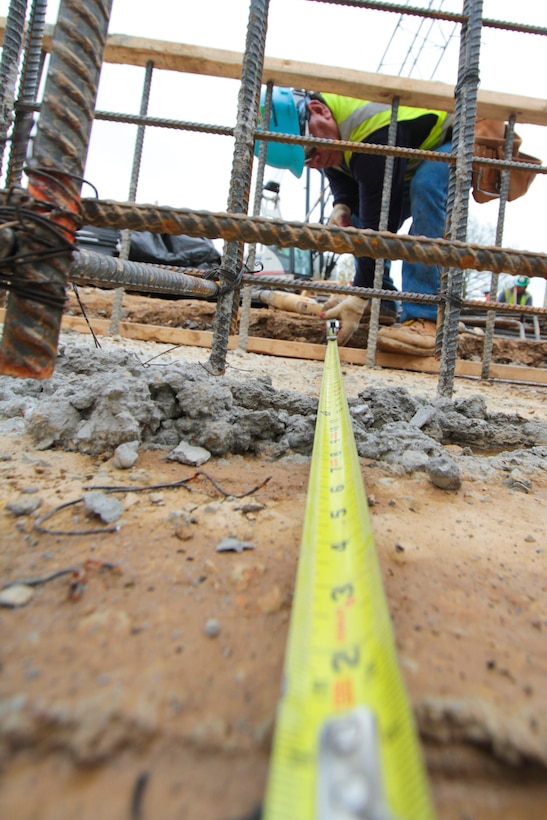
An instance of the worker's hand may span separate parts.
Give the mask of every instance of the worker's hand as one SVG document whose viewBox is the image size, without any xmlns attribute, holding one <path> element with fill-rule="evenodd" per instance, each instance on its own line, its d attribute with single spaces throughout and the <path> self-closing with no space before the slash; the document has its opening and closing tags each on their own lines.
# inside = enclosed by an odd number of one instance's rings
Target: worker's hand
<svg viewBox="0 0 547 820">
<path fill-rule="evenodd" d="M 336 306 L 320 314 L 322 318 L 329 319 L 337 318 L 342 322 L 337 337 L 338 345 L 343 346 L 347 343 L 358 327 L 362 316 L 367 308 L 369 308 L 369 301 L 357 296 L 348 296 Z"/>
<path fill-rule="evenodd" d="M 346 204 L 339 203 L 334 206 L 328 224 L 341 227 L 351 227 L 352 225 L 350 208 Z"/>
</svg>

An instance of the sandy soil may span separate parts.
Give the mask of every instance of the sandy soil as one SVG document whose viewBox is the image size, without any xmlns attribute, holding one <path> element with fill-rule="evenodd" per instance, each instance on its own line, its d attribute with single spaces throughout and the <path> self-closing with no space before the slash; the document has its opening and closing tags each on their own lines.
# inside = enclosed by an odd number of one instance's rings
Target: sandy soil
<svg viewBox="0 0 547 820">
<path fill-rule="evenodd" d="M 33 598 L 22 608 L 0 608 L 3 639 L 0 674 L 0 816 L 24 820 L 121 819 L 164 820 L 244 820 L 260 802 L 263 793 L 287 635 L 310 462 L 301 456 L 270 463 L 247 457 L 212 458 L 184 488 L 179 482 L 194 475 L 194 469 L 165 460 L 163 451 L 143 451 L 131 470 L 116 469 L 112 461 L 57 451 L 36 451 L 24 435 L 5 435 L 0 446 L 0 585 L 65 569 L 85 569 L 85 586 L 69 573 L 35 586 Z M 528 475 L 530 487 L 508 486 L 506 472 L 484 482 L 465 475 L 461 490 L 449 492 L 434 487 L 423 472 L 398 477 L 385 466 L 362 459 L 362 470 L 402 668 L 416 716 L 439 818 L 450 820 L 527 820 L 547 812 L 546 567 L 545 541 L 547 473 Z M 323 364 L 230 353 L 228 367 L 271 375 L 275 388 L 318 394 Z M 546 422 L 545 390 L 533 386 L 493 384 L 457 379 L 456 395 L 484 393 L 488 407 Z M 72 501 L 45 521 L 43 530 L 78 531 L 95 527 L 78 502 L 87 487 L 116 486 L 125 508 L 120 531 L 83 535 L 50 534 L 36 529 L 39 518 Z M 436 394 L 436 376 L 345 366 L 343 370 L 346 393 L 354 396 L 365 384 L 402 385 L 420 394 Z M 36 512 L 17 516 L 5 507 L 21 494 L 42 500 Z M 255 545 L 241 553 L 216 551 L 217 544 L 228 535 Z M 206 361 L 206 351 L 182 347 L 173 354 L 187 360 Z M 208 619 L 217 619 L 220 632 L 211 638 L 206 632 Z M 155 355 L 168 347 L 148 344 L 141 354 Z M 105 344 L 137 345 L 114 338 Z"/>
</svg>

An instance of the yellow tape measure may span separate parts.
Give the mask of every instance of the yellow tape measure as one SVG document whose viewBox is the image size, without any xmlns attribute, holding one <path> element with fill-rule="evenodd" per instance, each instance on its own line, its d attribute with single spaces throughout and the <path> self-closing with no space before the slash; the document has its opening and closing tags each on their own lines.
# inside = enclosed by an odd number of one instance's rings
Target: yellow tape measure
<svg viewBox="0 0 547 820">
<path fill-rule="evenodd" d="M 263 816 L 266 820 L 425 820 L 434 816 L 412 713 L 398 664 L 395 645 L 368 509 L 342 376 L 336 338 L 337 322 L 327 322 L 327 344 L 293 606 L 285 662 L 282 697 L 279 704 Z"/>
</svg>

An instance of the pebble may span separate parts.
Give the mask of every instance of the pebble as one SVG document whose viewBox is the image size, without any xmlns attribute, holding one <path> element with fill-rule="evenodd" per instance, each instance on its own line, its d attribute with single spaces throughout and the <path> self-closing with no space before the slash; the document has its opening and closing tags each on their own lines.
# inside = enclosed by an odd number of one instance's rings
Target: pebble
<svg viewBox="0 0 547 820">
<path fill-rule="evenodd" d="M 6 509 L 17 516 L 28 515 L 35 511 L 42 503 L 42 498 L 34 495 L 31 496 L 26 494 L 22 494 L 18 498 L 11 501 L 6 504 Z"/>
<path fill-rule="evenodd" d="M 114 452 L 113 461 L 114 466 L 119 469 L 129 469 L 134 466 L 138 459 L 138 453 L 139 441 L 135 439 L 134 441 L 126 442 L 118 446 Z"/>
<path fill-rule="evenodd" d="M 24 584 L 14 584 L 14 585 L 7 587 L 0 591 L 0 605 L 6 607 L 14 608 L 26 605 L 33 597 L 36 591 L 31 586 Z"/>
<path fill-rule="evenodd" d="M 217 552 L 232 551 L 239 553 L 241 553 L 245 550 L 255 549 L 255 544 L 230 537 L 225 537 L 215 548 Z"/>
<path fill-rule="evenodd" d="M 100 491 L 92 491 L 84 494 L 84 501 L 86 510 L 100 517 L 103 522 L 107 524 L 112 523 L 120 518 L 124 510 L 123 504 L 115 498 Z"/>
<path fill-rule="evenodd" d="M 220 634 L 221 630 L 221 626 L 219 621 L 215 618 L 211 618 L 206 621 L 204 628 L 205 633 L 207 637 L 212 638 L 216 638 Z"/>
<path fill-rule="evenodd" d="M 461 486 L 461 474 L 458 466 L 455 461 L 447 456 L 439 456 L 429 459 L 426 465 L 426 469 L 431 482 L 436 486 L 442 489 L 453 490 L 458 490 Z"/>
<path fill-rule="evenodd" d="M 177 447 L 170 451 L 166 458 L 171 461 L 177 461 L 184 464 L 195 466 L 199 466 L 208 461 L 211 457 L 211 453 L 202 447 L 192 445 L 188 442 L 182 440 Z"/>
</svg>

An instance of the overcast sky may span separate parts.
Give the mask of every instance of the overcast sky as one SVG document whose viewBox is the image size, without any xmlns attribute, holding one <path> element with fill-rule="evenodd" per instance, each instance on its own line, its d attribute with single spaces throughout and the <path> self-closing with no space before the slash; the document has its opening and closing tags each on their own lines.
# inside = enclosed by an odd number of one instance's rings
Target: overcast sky
<svg viewBox="0 0 547 820">
<path fill-rule="evenodd" d="M 376 72 L 382 62 L 382 73 L 398 75 L 420 20 L 406 16 L 394 35 L 387 62 L 382 59 L 399 20 L 399 14 L 300 0 L 270 0 L 266 52 L 267 56 Z M 214 211 L 226 211 L 234 141 L 226 137 L 149 128 L 146 133 L 137 201 Z M 109 32 L 238 51 L 244 50 L 249 11 L 249 0 L 125 0 L 114 0 Z M 485 29 L 481 46 L 481 89 L 546 99 L 547 38 Z M 153 78 L 149 115 L 233 127 L 237 111 L 238 81 L 156 71 Z M 134 126 L 94 123 L 85 176 L 98 188 L 100 198 L 126 200 L 128 195 L 135 136 Z M 506 206 L 504 246 L 545 252 L 547 178 L 539 175 L 526 196 Z M 144 68 L 104 65 L 96 108 L 131 113 L 139 112 Z M 459 42 L 451 24 L 428 24 L 420 29 L 430 45 L 421 51 L 419 69 L 411 76 L 428 80 L 448 38 L 449 42 L 434 79 L 452 84 L 456 83 Z M 547 27 L 547 4 L 542 0 L 484 0 L 483 17 Z M 298 181 L 291 173 L 267 168 L 265 176 L 281 183 L 281 208 L 284 219 L 303 220 L 305 209 L 305 174 Z M 517 124 L 517 131 L 523 138 L 523 150 L 547 161 L 547 128 Z M 471 214 L 495 227 L 498 209 L 494 203 L 479 206 L 472 202 Z M 537 279 L 531 284 L 536 304 L 543 304 L 545 280 Z M 49 0 L 46 20 L 54 24 L 60 0 Z M 444 0 L 443 10 L 462 11 L 462 0 Z M 0 0 L 0 15 L 6 16 L 10 0 Z M 316 185 L 320 174 L 311 172 Z"/>
</svg>

